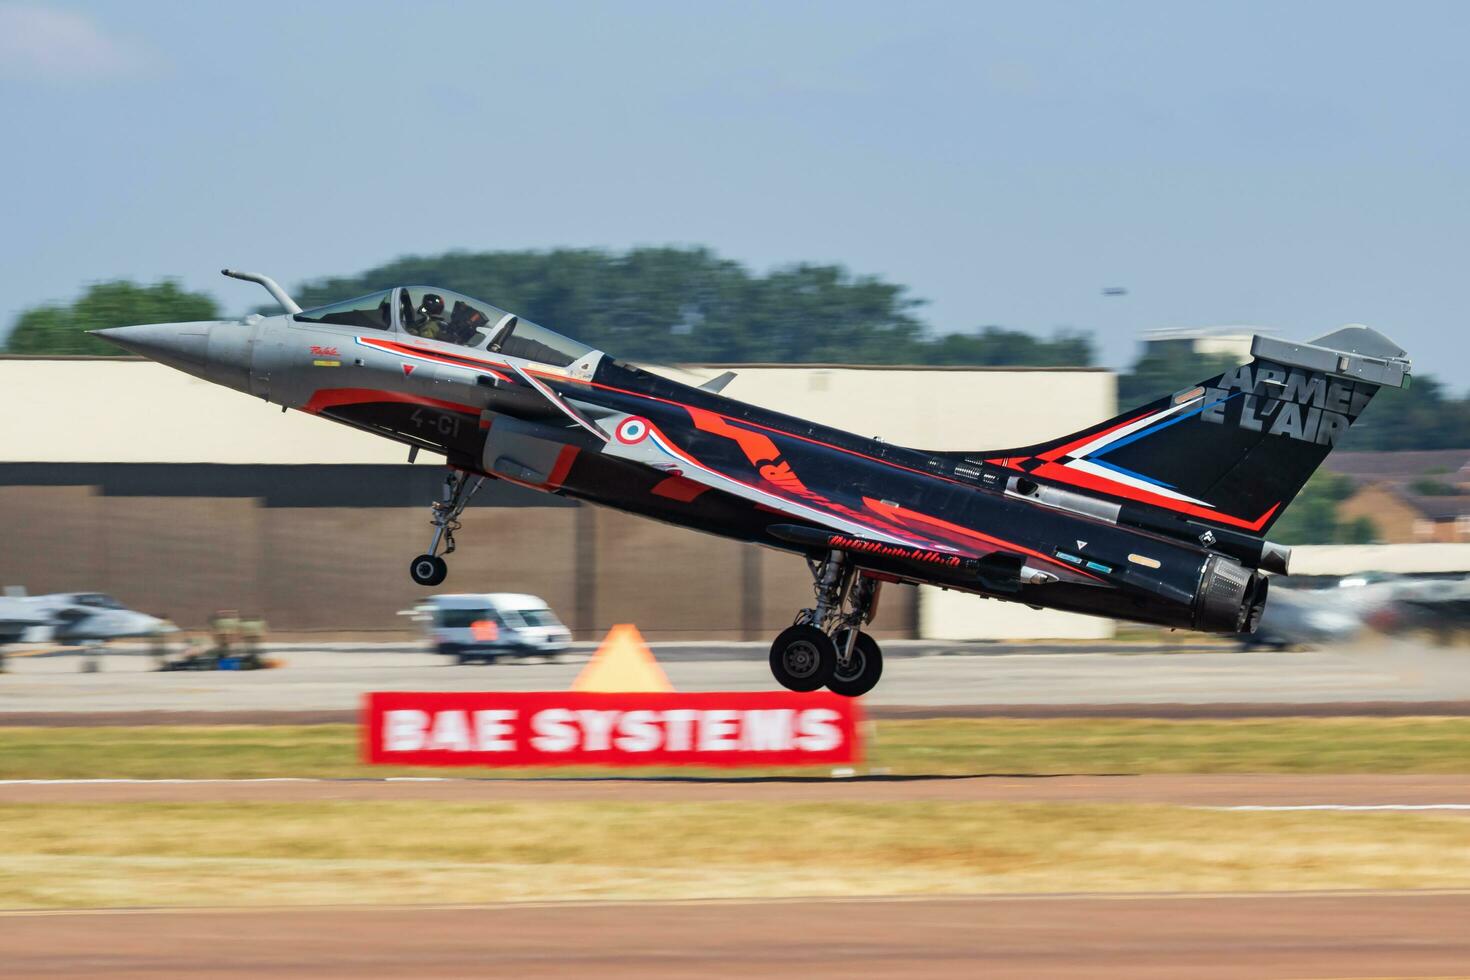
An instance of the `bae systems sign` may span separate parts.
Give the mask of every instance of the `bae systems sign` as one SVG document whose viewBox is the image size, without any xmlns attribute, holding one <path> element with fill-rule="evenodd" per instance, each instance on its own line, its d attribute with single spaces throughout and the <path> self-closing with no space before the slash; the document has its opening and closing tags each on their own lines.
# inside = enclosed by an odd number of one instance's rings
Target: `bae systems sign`
<svg viewBox="0 0 1470 980">
<path fill-rule="evenodd" d="M 859 702 L 825 692 L 673 693 L 484 693 L 382 692 L 367 695 L 364 707 L 364 758 L 377 764 L 467 766 L 609 765 L 781 766 L 859 762 Z"/>
</svg>

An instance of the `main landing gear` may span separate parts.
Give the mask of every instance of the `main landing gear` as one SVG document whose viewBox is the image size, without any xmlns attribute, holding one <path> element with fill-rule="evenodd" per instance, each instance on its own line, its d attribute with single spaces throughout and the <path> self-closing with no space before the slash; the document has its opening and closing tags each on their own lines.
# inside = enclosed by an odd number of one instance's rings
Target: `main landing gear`
<svg viewBox="0 0 1470 980">
<path fill-rule="evenodd" d="M 445 479 L 442 498 L 431 505 L 431 524 L 435 529 L 428 553 L 420 555 L 411 561 L 410 574 L 414 582 L 422 586 L 431 587 L 441 584 L 447 576 L 447 565 L 442 555 L 453 553 L 455 549 L 454 533 L 462 527 L 459 518 L 464 508 L 484 482 L 485 477 L 475 476 L 461 470 L 451 469 Z"/>
<path fill-rule="evenodd" d="M 833 550 L 825 560 L 809 560 L 815 584 L 816 607 L 800 611 L 794 624 L 777 636 L 770 650 L 770 667 L 777 682 L 792 691 L 814 691 L 824 686 L 841 696 L 856 697 L 871 691 L 882 675 L 882 656 L 878 644 L 860 628 L 872 619 L 881 582 L 859 574 L 842 552 Z"/>
</svg>

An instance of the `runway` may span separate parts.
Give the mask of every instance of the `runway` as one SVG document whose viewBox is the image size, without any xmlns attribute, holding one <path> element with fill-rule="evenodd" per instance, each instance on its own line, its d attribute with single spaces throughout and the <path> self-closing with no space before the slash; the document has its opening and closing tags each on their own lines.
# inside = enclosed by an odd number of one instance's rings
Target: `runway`
<svg viewBox="0 0 1470 980">
<path fill-rule="evenodd" d="M 1148 979 L 1446 977 L 1470 975 L 1470 893 L 1365 893 L 1210 895 L 1004 896 L 909 900 L 552 904 L 473 907 L 0 913 L 0 960 L 12 975 L 77 979 L 124 975 L 160 978 L 279 977 L 770 977 L 1081 978 Z"/>
<path fill-rule="evenodd" d="M 1470 702 L 1470 656 L 1463 650 L 1402 641 L 1382 641 L 1370 646 L 1301 652 L 1242 652 L 1217 648 L 1175 653 L 1164 647 L 1078 645 L 1063 653 L 1055 644 L 1030 653 L 1011 645 L 999 654 L 986 645 L 911 644 L 910 655 L 887 658 L 882 683 L 864 700 L 875 708 L 975 705 L 1194 705 Z M 0 712 L 242 711 L 355 712 L 364 693 L 376 690 L 567 690 L 583 664 L 507 663 L 490 666 L 453 666 L 436 654 L 404 651 L 401 646 L 359 647 L 283 653 L 284 669 L 249 672 L 149 672 L 150 660 L 140 656 L 106 656 L 101 674 L 80 673 L 80 658 L 69 656 L 11 658 L 11 673 L 0 677 Z M 663 666 L 675 688 L 688 691 L 771 689 L 774 685 L 757 644 L 719 644 L 693 651 L 687 645 Z"/>
<path fill-rule="evenodd" d="M 0 781 L 0 803 L 165 803 L 248 802 L 277 803 L 335 800 L 372 801 L 430 800 L 448 802 L 600 801 L 689 803 L 714 802 L 786 802 L 1115 803 L 1176 805 L 1221 808 L 1254 807 L 1457 807 L 1440 812 L 1470 816 L 1470 780 L 1458 775 L 1108 775 L 920 777 L 875 776 L 841 779 L 825 777 L 674 778 L 382 779 L 295 780 L 291 779 Z"/>
<path fill-rule="evenodd" d="M 0 912 L 0 958 L 9 974 L 54 977 L 444 977 L 473 975 L 647 977 L 848 977 L 1295 978 L 1470 976 L 1470 891 L 1226 894 L 991 895 L 950 898 L 531 904 L 470 907 L 311 907 L 268 909 Z M 889 661 L 882 686 L 864 702 L 870 718 L 997 717 L 1269 718 L 1302 715 L 1424 716 L 1470 714 L 1470 657 L 1462 651 L 1395 642 L 1374 648 L 1290 653 L 1241 653 L 1229 650 L 915 648 Z M 863 776 L 833 778 L 809 777 L 463 779 L 141 780 L 0 782 L 0 805 L 442 801 L 449 803 L 589 802 L 702 803 L 948 803 L 1144 804 L 1230 810 L 1257 808 L 1421 808 L 1452 821 L 1470 818 L 1470 782 L 1461 775 L 1328 774 Z M 149 673 L 145 658 L 109 656 L 101 674 L 80 674 L 76 657 L 18 658 L 0 682 L 0 725 L 279 724 L 353 723 L 362 693 L 373 690 L 552 690 L 568 688 L 582 663 L 450 667 L 432 653 L 359 647 L 285 653 L 286 668 L 255 673 Z M 672 655 L 663 667 L 681 691 L 769 689 L 770 675 L 746 646 L 715 645 Z"/>
<path fill-rule="evenodd" d="M 988 718 L 1041 719 L 1111 718 L 1169 720 L 1218 720 L 1358 717 L 1363 718 L 1470 717 L 1470 701 L 1427 701 L 1219 703 L 1023 704 L 946 704 L 924 705 L 872 704 L 864 702 L 864 717 L 873 720 L 975 719 Z M 313 725 L 356 724 L 360 719 L 360 709 L 314 710 L 264 710 L 253 711 L 225 710 L 0 711 L 0 726 L 51 727 L 127 727 L 229 725 Z"/>
</svg>

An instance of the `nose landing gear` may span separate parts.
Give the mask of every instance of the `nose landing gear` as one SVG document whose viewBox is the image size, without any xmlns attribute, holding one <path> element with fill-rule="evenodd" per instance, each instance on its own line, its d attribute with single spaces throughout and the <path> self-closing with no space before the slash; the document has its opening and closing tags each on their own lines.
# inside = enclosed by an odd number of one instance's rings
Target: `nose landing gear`
<svg viewBox="0 0 1470 980">
<path fill-rule="evenodd" d="M 431 524 L 435 529 L 429 551 L 413 559 L 410 566 L 410 574 L 414 582 L 422 586 L 431 587 L 441 584 L 447 576 L 447 565 L 440 553 L 447 555 L 455 551 L 454 533 L 461 527 L 459 518 L 464 508 L 485 481 L 483 476 L 472 477 L 468 472 L 452 469 L 446 475 L 442 498 L 431 505 Z"/>
<path fill-rule="evenodd" d="M 873 689 L 882 674 L 882 652 L 874 639 L 860 629 L 873 618 L 880 582 L 859 574 L 841 551 L 834 550 L 822 561 L 808 560 L 814 579 L 816 606 L 799 611 L 795 624 L 778 635 L 770 650 L 770 667 L 777 682 L 792 691 L 812 691 L 824 686 L 842 696 L 857 697 Z"/>
<path fill-rule="evenodd" d="M 413 559 L 410 566 L 410 574 L 414 582 L 424 587 L 432 587 L 442 583 L 447 576 L 447 564 L 444 559 L 436 555 L 422 554 Z"/>
</svg>

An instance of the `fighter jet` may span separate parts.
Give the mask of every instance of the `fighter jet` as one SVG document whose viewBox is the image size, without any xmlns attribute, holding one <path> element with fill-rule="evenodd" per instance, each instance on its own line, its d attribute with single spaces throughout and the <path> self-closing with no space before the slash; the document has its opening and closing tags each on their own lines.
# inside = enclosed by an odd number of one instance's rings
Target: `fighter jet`
<svg viewBox="0 0 1470 980">
<path fill-rule="evenodd" d="M 23 589 L 11 587 L 0 600 L 0 670 L 4 665 L 4 647 L 9 644 L 26 643 L 53 643 L 65 646 L 79 646 L 94 650 L 112 639 L 153 637 L 175 630 L 172 625 L 150 615 L 127 608 L 113 597 L 100 593 L 57 593 L 34 596 L 26 595 Z"/>
<path fill-rule="evenodd" d="M 43 611 L 26 603 L 23 597 L 7 595 L 0 597 L 0 650 L 6 645 L 22 642 L 25 636 L 32 631 L 49 625 L 50 619 Z"/>
<path fill-rule="evenodd" d="M 431 587 L 443 581 L 462 509 L 485 480 L 497 479 L 800 555 L 811 569 L 815 598 L 771 644 L 770 665 L 777 682 L 790 689 L 865 694 L 882 674 L 881 649 L 862 628 L 873 620 L 884 583 L 925 583 L 1034 606 L 1230 635 L 1255 629 L 1267 597 L 1267 572 L 1285 573 L 1290 550 L 1264 539 L 1272 524 L 1382 385 L 1403 387 L 1411 367 L 1402 349 L 1369 328 L 1350 325 L 1307 344 L 1255 337 L 1251 362 L 1075 433 L 1029 447 L 936 452 L 891 445 L 734 400 L 721 394 L 729 373 L 695 388 L 629 363 L 477 299 L 430 286 L 402 286 L 304 311 L 268 276 L 224 270 L 224 274 L 263 285 L 287 312 L 228 321 L 106 328 L 93 332 L 126 349 L 241 392 L 382 436 L 444 457 L 449 469 L 442 498 L 432 504 L 433 539 L 409 567 L 414 581 Z M 1037 399 L 1065 396 L 1038 389 Z"/>
</svg>

